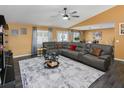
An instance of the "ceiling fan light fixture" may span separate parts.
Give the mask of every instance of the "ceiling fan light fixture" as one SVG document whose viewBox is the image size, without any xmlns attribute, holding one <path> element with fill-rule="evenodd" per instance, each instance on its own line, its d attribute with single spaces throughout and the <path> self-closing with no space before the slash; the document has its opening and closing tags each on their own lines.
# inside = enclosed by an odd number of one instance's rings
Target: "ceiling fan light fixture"
<svg viewBox="0 0 124 93">
<path fill-rule="evenodd" d="M 63 20 L 68 20 L 69 19 L 68 15 L 64 15 L 63 18 Z"/>
</svg>

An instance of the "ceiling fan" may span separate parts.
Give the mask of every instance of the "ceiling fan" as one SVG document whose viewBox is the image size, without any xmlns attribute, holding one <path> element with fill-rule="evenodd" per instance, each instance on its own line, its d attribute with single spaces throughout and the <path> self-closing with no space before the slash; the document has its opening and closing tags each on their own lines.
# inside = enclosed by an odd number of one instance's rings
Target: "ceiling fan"
<svg viewBox="0 0 124 93">
<path fill-rule="evenodd" d="M 61 11 L 59 11 L 59 13 L 55 16 L 52 17 L 61 16 L 63 20 L 69 20 L 73 17 L 74 18 L 79 18 L 81 16 L 75 15 L 77 12 L 78 11 L 74 11 L 69 13 L 67 12 L 67 8 L 65 8 Z"/>
</svg>

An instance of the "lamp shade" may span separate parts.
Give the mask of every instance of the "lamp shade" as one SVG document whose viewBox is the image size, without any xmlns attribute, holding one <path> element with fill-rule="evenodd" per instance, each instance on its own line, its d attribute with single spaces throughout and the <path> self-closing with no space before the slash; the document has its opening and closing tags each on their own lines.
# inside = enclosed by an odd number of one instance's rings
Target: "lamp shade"
<svg viewBox="0 0 124 93">
<path fill-rule="evenodd" d="M 5 19 L 3 15 L 0 15 L 0 26 L 1 26 L 4 25 L 2 26 L 6 25 L 6 23 Z"/>
</svg>

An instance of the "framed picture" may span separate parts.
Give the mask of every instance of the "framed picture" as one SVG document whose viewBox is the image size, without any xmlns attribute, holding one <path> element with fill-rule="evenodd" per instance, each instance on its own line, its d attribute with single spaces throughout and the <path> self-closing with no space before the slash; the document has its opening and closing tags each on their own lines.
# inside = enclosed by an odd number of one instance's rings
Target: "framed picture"
<svg viewBox="0 0 124 93">
<path fill-rule="evenodd" d="M 16 29 L 12 29 L 11 31 L 11 35 L 14 36 L 18 36 L 19 35 L 19 31 Z"/>
<path fill-rule="evenodd" d="M 93 32 L 93 39 L 96 40 L 101 40 L 102 38 L 102 32 Z"/>
<path fill-rule="evenodd" d="M 25 28 L 20 28 L 20 35 L 26 35 L 27 33 L 27 29 Z"/>
<path fill-rule="evenodd" d="M 124 23 L 120 23 L 119 26 L 119 35 L 124 35 Z"/>
</svg>

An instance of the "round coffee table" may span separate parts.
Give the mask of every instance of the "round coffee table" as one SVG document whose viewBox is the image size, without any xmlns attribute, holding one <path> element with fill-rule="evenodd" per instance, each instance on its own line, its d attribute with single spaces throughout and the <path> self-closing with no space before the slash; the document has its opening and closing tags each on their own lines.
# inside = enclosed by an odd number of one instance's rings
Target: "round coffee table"
<svg viewBox="0 0 124 93">
<path fill-rule="evenodd" d="M 44 55 L 45 60 L 53 60 L 58 61 L 59 55 L 57 52 L 46 52 Z"/>
<path fill-rule="evenodd" d="M 54 68 L 59 66 L 59 62 L 58 61 L 48 60 L 44 63 L 44 67 L 47 68 Z"/>
</svg>

